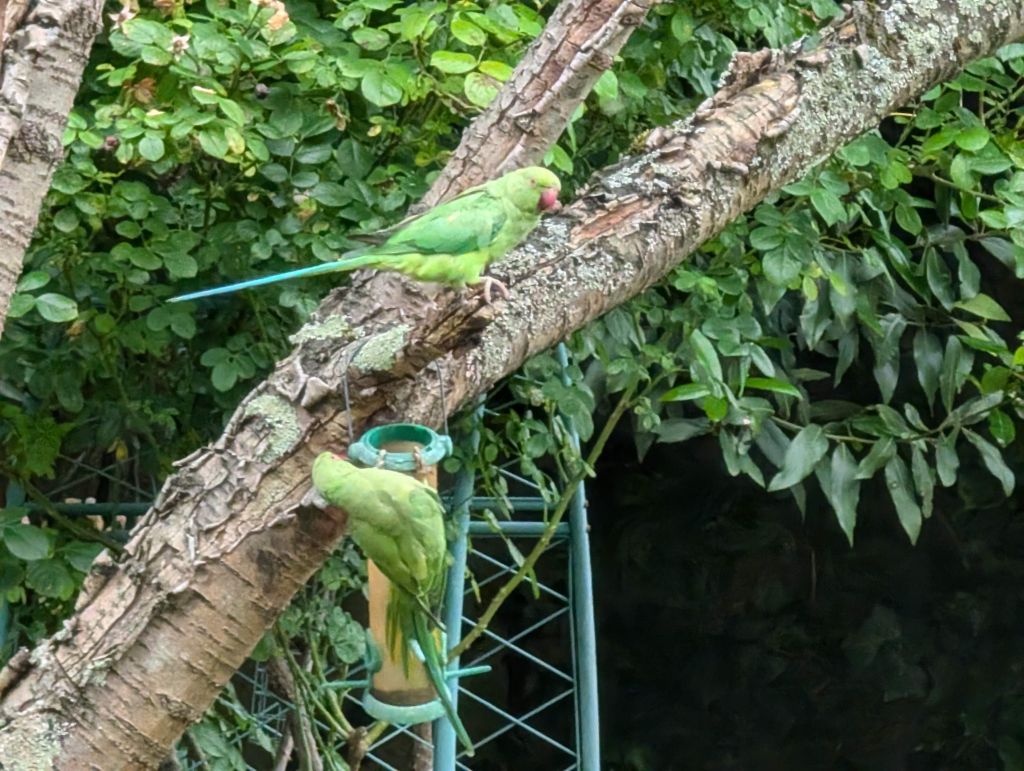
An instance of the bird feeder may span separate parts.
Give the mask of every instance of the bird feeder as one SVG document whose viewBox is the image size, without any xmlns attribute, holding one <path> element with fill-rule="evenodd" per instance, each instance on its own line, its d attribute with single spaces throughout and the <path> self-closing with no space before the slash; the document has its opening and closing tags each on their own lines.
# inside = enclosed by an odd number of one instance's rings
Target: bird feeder
<svg viewBox="0 0 1024 771">
<path fill-rule="evenodd" d="M 373 717 L 390 723 L 407 725 L 432 721 L 444 715 L 444 709 L 420 660 L 414 656 L 403 662 L 402 651 L 391 649 L 387 641 L 386 628 L 387 610 L 391 594 L 391 583 L 372 561 L 368 561 L 369 634 L 366 664 L 370 675 L 368 680 L 339 682 L 337 686 L 366 686 L 362 707 Z M 451 439 L 418 424 L 390 424 L 371 429 L 347 450 L 350 460 L 368 467 L 377 467 L 408 474 L 437 489 L 437 464 L 452 451 Z M 450 678 L 487 671 L 489 666 L 445 672 Z"/>
</svg>

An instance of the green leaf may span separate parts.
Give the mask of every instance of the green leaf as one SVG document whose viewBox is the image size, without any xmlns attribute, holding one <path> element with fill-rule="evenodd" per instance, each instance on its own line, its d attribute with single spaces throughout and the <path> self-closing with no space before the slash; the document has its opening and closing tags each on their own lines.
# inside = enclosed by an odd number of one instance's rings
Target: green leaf
<svg viewBox="0 0 1024 771">
<path fill-rule="evenodd" d="M 944 438 L 935 448 L 936 462 L 936 469 L 940 483 L 945 487 L 950 487 L 955 483 L 960 461 L 955 449 L 956 439 L 956 433 Z"/>
<path fill-rule="evenodd" d="M 198 265 L 195 259 L 189 255 L 181 253 L 166 253 L 163 258 L 163 264 L 167 269 L 172 278 L 190 278 L 196 276 L 198 271 Z"/>
<path fill-rule="evenodd" d="M 147 133 L 139 143 L 138 148 L 139 154 L 146 160 L 153 162 L 159 161 L 163 157 L 165 150 L 164 141 L 160 135 L 153 133 Z"/>
<path fill-rule="evenodd" d="M 484 45 L 487 40 L 487 36 L 485 32 L 459 12 L 453 19 L 450 26 L 451 31 L 454 37 L 466 45 L 473 47 L 479 47 Z"/>
<path fill-rule="evenodd" d="M 811 191 L 810 200 L 815 209 L 829 227 L 845 220 L 847 216 L 845 207 L 839 197 L 832 191 L 819 187 Z"/>
<path fill-rule="evenodd" d="M 939 385 L 939 380 L 943 359 L 943 352 L 941 344 L 938 338 L 926 329 L 922 328 L 915 335 L 913 345 L 913 355 L 919 381 L 930 406 L 934 403 L 934 399 Z"/>
<path fill-rule="evenodd" d="M 428 5 L 418 8 L 414 6 L 403 10 L 400 28 L 402 37 L 410 41 L 415 40 L 423 36 L 431 19 L 439 9 L 438 4 Z"/>
<path fill-rule="evenodd" d="M 963 130 L 958 133 L 954 140 L 957 146 L 970 152 L 975 152 L 980 150 L 988 144 L 991 135 L 987 129 L 983 126 L 974 126 Z"/>
<path fill-rule="evenodd" d="M 913 493 L 913 484 L 908 470 L 903 460 L 895 453 L 886 465 L 884 474 L 887 488 L 897 513 L 901 525 L 909 537 L 912 544 L 916 544 L 922 525 L 922 513 Z"/>
<path fill-rule="evenodd" d="M 952 403 L 971 368 L 973 361 L 973 353 L 964 350 L 960 340 L 952 334 L 947 340 L 942 369 L 940 373 L 940 390 L 943 403 L 947 412 L 952 411 Z"/>
<path fill-rule="evenodd" d="M 728 402 L 725 398 L 709 396 L 703 400 L 702 404 L 705 414 L 710 421 L 718 422 L 724 419 L 728 412 Z"/>
<path fill-rule="evenodd" d="M 746 388 L 751 388 L 783 394 L 797 398 L 803 398 L 802 392 L 794 386 L 784 381 L 775 378 L 755 377 L 751 377 L 747 379 L 745 384 Z"/>
<path fill-rule="evenodd" d="M 694 330 L 690 336 L 689 341 L 697 361 L 708 377 L 715 381 L 720 382 L 723 378 L 723 372 L 717 352 L 712 344 L 704 334 L 698 330 Z"/>
<path fill-rule="evenodd" d="M 346 205 L 352 201 L 352 196 L 343 186 L 337 183 L 320 181 L 310 191 L 310 195 L 313 199 L 326 206 L 339 207 Z"/>
<path fill-rule="evenodd" d="M 684 419 L 680 418 L 671 418 L 662 421 L 654 430 L 660 443 L 669 443 L 686 441 L 694 437 L 704 435 L 711 431 L 711 422 L 705 418 Z"/>
<path fill-rule="evenodd" d="M 765 277 L 773 284 L 782 287 L 787 287 L 799 276 L 803 266 L 801 259 L 787 247 L 781 247 L 767 252 L 762 259 L 762 265 Z"/>
<path fill-rule="evenodd" d="M 30 561 L 42 559 L 49 555 L 51 539 L 43 530 L 30 524 L 16 523 L 5 527 L 3 531 L 3 541 L 9 551 L 16 557 L 23 560 Z"/>
<path fill-rule="evenodd" d="M 178 306 L 178 310 L 171 316 L 170 327 L 175 334 L 184 339 L 191 339 L 196 334 L 196 326 L 195 319 L 187 309 L 182 306 Z"/>
<path fill-rule="evenodd" d="M 372 103 L 381 107 L 391 106 L 401 101 L 403 94 L 402 88 L 396 83 L 381 69 L 373 69 L 362 78 L 361 89 L 363 96 Z"/>
<path fill-rule="evenodd" d="M 173 33 L 170 28 L 156 21 L 140 17 L 136 17 L 125 21 L 121 29 L 126 38 L 134 42 L 145 45 L 150 44 L 162 48 L 169 48 L 173 37 Z"/>
<path fill-rule="evenodd" d="M 880 390 L 884 402 L 889 402 L 894 394 L 898 381 L 900 370 L 900 342 L 908 321 L 903 315 L 892 313 L 883 317 L 880 324 L 884 335 L 879 339 L 871 338 L 875 356 L 873 373 Z"/>
<path fill-rule="evenodd" d="M 1001 321 L 1011 321 L 1010 317 L 1002 307 L 992 298 L 985 294 L 980 293 L 969 299 L 955 303 L 955 307 L 959 308 L 982 318 L 990 320 Z"/>
<path fill-rule="evenodd" d="M 895 455 L 897 447 L 895 441 L 892 437 L 884 437 L 874 443 L 868 453 L 859 463 L 856 474 L 857 479 L 865 480 L 870 478 Z"/>
<path fill-rule="evenodd" d="M 964 434 L 977 449 L 986 467 L 1001 484 L 1004 494 L 1008 497 L 1012 494 L 1015 483 L 1014 474 L 1004 461 L 1000 452 L 997 448 L 978 434 L 968 429 L 964 429 Z"/>
<path fill-rule="evenodd" d="M 46 293 L 36 298 L 35 306 L 40 315 L 48 321 L 56 323 L 72 321 L 78 317 L 78 307 L 75 301 L 63 295 L 55 293 Z"/>
<path fill-rule="evenodd" d="M 27 273 L 21 277 L 17 284 L 16 288 L 18 292 L 30 292 L 45 286 L 51 279 L 50 275 L 44 271 L 36 270 Z"/>
<path fill-rule="evenodd" d="M 227 98 L 218 98 L 217 103 L 220 109 L 226 117 L 238 126 L 247 126 L 247 121 L 245 113 L 239 104 Z"/>
<path fill-rule="evenodd" d="M 828 450 L 829 443 L 821 426 L 812 424 L 802 428 L 786 449 L 782 467 L 769 484 L 768 491 L 773 492 L 791 487 L 807 477 Z"/>
<path fill-rule="evenodd" d="M 356 44 L 365 50 L 370 51 L 377 51 L 382 49 L 389 45 L 390 41 L 390 37 L 387 32 L 369 27 L 362 27 L 352 32 L 352 37 Z"/>
<path fill-rule="evenodd" d="M 989 413 L 988 419 L 988 427 L 990 432 L 1000 446 L 1005 448 L 1013 442 L 1015 438 L 1015 425 L 1013 420 L 1004 412 L 998 408 Z"/>
<path fill-rule="evenodd" d="M 572 160 L 564 150 L 560 144 L 552 144 L 548 152 L 544 157 L 544 166 L 554 166 L 555 168 L 568 174 L 572 174 Z"/>
<path fill-rule="evenodd" d="M 8 318 L 19 318 L 23 316 L 34 308 L 36 303 L 36 299 L 33 295 L 27 294 L 17 293 L 12 296 L 7 314 Z"/>
<path fill-rule="evenodd" d="M 860 479 L 857 475 L 858 467 L 852 454 L 844 443 L 840 443 L 832 453 L 828 497 L 836 515 L 837 519 L 851 546 L 854 542 L 854 530 L 856 522 L 860 488 Z"/>
<path fill-rule="evenodd" d="M 295 159 L 300 163 L 316 165 L 322 164 L 330 158 L 334 151 L 334 147 L 329 142 L 316 145 L 306 145 L 301 147 L 295 154 Z"/>
<path fill-rule="evenodd" d="M 221 361 L 215 365 L 211 374 L 211 381 L 216 389 L 223 392 L 231 390 L 237 382 L 239 372 L 233 362 L 229 361 Z"/>
<path fill-rule="evenodd" d="M 71 233 L 78 227 L 79 219 L 77 212 L 73 209 L 68 207 L 62 209 L 57 212 L 53 219 L 53 224 L 56 229 L 64 233 Z"/>
<path fill-rule="evenodd" d="M 978 243 L 987 251 L 1002 262 L 1008 268 L 1016 272 L 1020 263 L 1024 258 L 1024 248 L 1017 245 L 1008 239 L 992 236 L 978 239 Z"/>
<path fill-rule="evenodd" d="M 667 402 L 685 401 L 699 399 L 711 394 L 710 390 L 706 385 L 698 383 L 688 383 L 672 388 L 660 397 L 660 401 Z"/>
<path fill-rule="evenodd" d="M 951 275 L 943 259 L 936 249 L 930 247 L 925 254 L 925 266 L 928 285 L 932 292 L 946 310 L 951 310 L 955 301 Z"/>
<path fill-rule="evenodd" d="M 467 98 L 474 104 L 480 107 L 487 107 L 498 93 L 498 88 L 495 81 L 487 76 L 479 72 L 473 72 L 466 76 L 464 84 L 464 92 Z"/>
<path fill-rule="evenodd" d="M 101 544 L 74 540 L 60 548 L 60 553 L 72 567 L 81 572 L 88 572 L 94 560 L 104 548 Z"/>
<path fill-rule="evenodd" d="M 276 163 L 269 163 L 260 167 L 260 173 L 269 180 L 276 183 L 281 183 L 288 179 L 289 174 L 287 168 L 280 164 Z"/>
<path fill-rule="evenodd" d="M 227 139 L 223 130 L 219 128 L 211 128 L 209 129 L 200 129 L 198 133 L 198 137 L 200 145 L 205 152 L 215 158 L 222 158 L 226 157 L 230 149 Z"/>
<path fill-rule="evenodd" d="M 618 79 L 613 71 L 607 69 L 593 86 L 593 91 L 601 100 L 613 100 L 618 98 Z"/>
<path fill-rule="evenodd" d="M 141 269 L 150 271 L 159 269 L 162 264 L 161 259 L 154 253 L 146 248 L 131 248 L 128 254 L 130 262 Z"/>
<path fill-rule="evenodd" d="M 995 391 L 968 400 L 949 413 L 945 421 L 947 425 L 957 426 L 974 424 L 985 418 L 990 411 L 1002 403 L 1005 397 L 1003 391 Z"/>
<path fill-rule="evenodd" d="M 122 220 L 115 225 L 115 231 L 124 238 L 131 239 L 138 238 L 142 232 L 141 226 L 137 223 L 131 220 Z"/>
<path fill-rule="evenodd" d="M 460 74 L 468 72 L 476 68 L 477 62 L 476 58 L 469 54 L 442 50 L 434 52 L 431 56 L 430 65 L 445 73 L 454 74 Z"/>
<path fill-rule="evenodd" d="M 70 598 L 75 588 L 75 584 L 69 572 L 63 563 L 55 559 L 42 559 L 28 563 L 26 571 L 26 585 L 31 589 L 44 596 L 65 600 Z"/>
<path fill-rule="evenodd" d="M 916 489 L 921 499 L 922 516 L 929 519 L 932 513 L 934 489 L 935 485 L 935 473 L 932 468 L 927 462 L 919 443 L 915 443 L 912 448 L 911 471 Z"/>
<path fill-rule="evenodd" d="M 479 65 L 479 70 L 486 75 L 490 76 L 501 82 L 505 81 L 513 74 L 513 68 L 503 62 L 492 60 L 484 60 Z"/>
<path fill-rule="evenodd" d="M 231 357 L 231 353 L 227 348 L 219 347 L 206 349 L 200 358 L 200 363 L 205 366 L 212 367 L 221 362 L 226 360 Z"/>
<path fill-rule="evenodd" d="M 753 228 L 749 236 L 749 240 L 752 247 L 760 251 L 768 251 L 780 247 L 784 241 L 784 233 L 780 228 L 765 226 Z"/>
<path fill-rule="evenodd" d="M 556 144 L 551 146 L 544 158 L 544 165 L 553 165 L 560 170 L 567 174 L 571 174 L 573 170 L 573 164 L 571 158 L 560 145 Z"/>
<path fill-rule="evenodd" d="M 897 205 L 894 211 L 896 221 L 902 228 L 912 235 L 917 235 L 923 230 L 923 224 L 920 216 L 914 207 L 900 203 L 902 204 Z"/>
</svg>

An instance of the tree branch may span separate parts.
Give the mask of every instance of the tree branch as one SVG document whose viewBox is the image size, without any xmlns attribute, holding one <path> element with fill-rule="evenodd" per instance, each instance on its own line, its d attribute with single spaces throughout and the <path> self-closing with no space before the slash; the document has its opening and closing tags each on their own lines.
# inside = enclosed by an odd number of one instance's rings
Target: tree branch
<svg viewBox="0 0 1024 771">
<path fill-rule="evenodd" d="M 657 0 L 567 0 L 558 6 L 542 34 L 536 39 L 492 103 L 463 134 L 459 145 L 443 171 L 416 209 L 425 209 L 453 196 L 462 190 L 517 168 L 538 163 L 562 133 L 577 108 L 603 73 L 611 67 L 615 56 Z"/>
<path fill-rule="evenodd" d="M 63 159 L 62 135 L 95 37 L 101 27 L 102 0 L 39 0 L 17 25 L 28 3 L 15 0 L 9 4 L 0 5 L 0 337 L 11 298 L 21 270 L 24 253 L 32 237 L 42 202 L 49 188 L 54 169 Z"/>
<path fill-rule="evenodd" d="M 131 540 L 119 564 L 98 564 L 65 631 L 41 643 L 13 674 L 0 674 L 8 689 L 0 695 L 0 758 L 24 758 L 25 748 L 43 748 L 53 767 L 143 767 L 157 763 L 186 724 L 200 715 L 292 596 L 345 532 L 337 512 L 303 505 L 312 460 L 320 450 L 348 443 L 343 385 L 349 383 L 354 430 L 399 419 L 437 425 L 442 417 L 434 361 L 441 365 L 451 411 L 483 393 L 533 355 L 665 277 L 682 259 L 739 215 L 885 116 L 972 60 L 1024 35 L 1024 6 L 1015 0 L 893 0 L 886 9 L 870 4 L 823 32 L 816 48 L 737 55 L 718 95 L 690 119 L 651 134 L 646 151 L 598 175 L 563 215 L 549 219 L 497 271 L 513 288 L 512 298 L 490 316 L 448 290 L 436 291 L 390 274 L 374 275 L 329 295 L 311 321 L 293 337 L 297 347 L 239 407 L 219 441 L 183 460 Z"/>
</svg>

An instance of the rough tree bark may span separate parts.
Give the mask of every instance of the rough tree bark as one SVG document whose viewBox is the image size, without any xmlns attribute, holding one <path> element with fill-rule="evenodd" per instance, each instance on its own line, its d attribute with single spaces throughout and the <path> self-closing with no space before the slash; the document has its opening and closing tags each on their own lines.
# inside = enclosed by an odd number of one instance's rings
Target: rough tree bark
<svg viewBox="0 0 1024 771">
<path fill-rule="evenodd" d="M 635 27 L 642 23 L 649 9 L 658 0 L 570 0 L 560 4 L 546 26 L 544 33 L 533 43 L 495 100 L 462 136 L 459 145 L 428 193 L 416 207 L 425 208 L 451 197 L 467 187 L 484 182 L 496 175 L 539 162 L 569 122 L 570 118 L 601 75 L 607 70 Z"/>
<path fill-rule="evenodd" d="M 41 204 L 49 188 L 53 171 L 63 158 L 62 135 L 95 37 L 101 27 L 102 0 L 40 0 L 29 9 L 27 0 L 0 1 L 0 337 L 3 330 L 10 299 L 21 271 L 24 252 L 32 237 Z"/>
<path fill-rule="evenodd" d="M 405 419 L 437 425 L 442 414 L 434 362 L 441 366 L 452 411 L 567 334 L 653 284 L 729 221 L 930 86 L 952 75 L 967 62 L 1024 35 L 1024 6 L 1016 0 L 894 0 L 888 8 L 860 5 L 853 15 L 825 30 L 817 46 L 737 55 L 719 93 L 686 121 L 650 134 L 646 151 L 597 176 L 563 215 L 551 218 L 495 272 L 512 286 L 512 298 L 491 314 L 441 292 L 385 274 L 364 278 L 348 290 L 332 293 L 295 337 L 295 350 L 242 402 L 219 441 L 183 460 L 136 531 L 120 563 L 98 563 L 65 630 L 14 659 L 0 679 L 0 755 L 9 768 L 137 768 L 155 765 L 188 722 L 199 716 L 275 617 L 345 531 L 342 519 L 303 503 L 311 461 L 321 449 L 347 444 L 343 381 L 349 380 L 352 422 L 358 432 L 371 423 Z"/>
</svg>

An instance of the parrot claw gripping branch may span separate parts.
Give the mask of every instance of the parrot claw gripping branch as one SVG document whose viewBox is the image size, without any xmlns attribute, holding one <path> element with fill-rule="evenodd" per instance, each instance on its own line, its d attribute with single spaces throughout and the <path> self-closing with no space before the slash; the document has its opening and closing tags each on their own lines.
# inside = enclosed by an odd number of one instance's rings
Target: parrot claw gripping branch
<svg viewBox="0 0 1024 771">
<path fill-rule="evenodd" d="M 371 429 L 349 448 L 348 458 L 325 451 L 315 460 L 312 471 L 314 489 L 330 504 L 346 511 L 351 535 L 368 559 L 370 613 L 366 659 L 367 678 L 334 683 L 331 687 L 365 687 L 362 706 L 371 717 L 398 725 L 418 724 L 447 716 L 469 756 L 474 747 L 457 714 L 449 684 L 461 677 L 490 671 L 488 666 L 459 669 L 448 666 L 447 636 L 436 614 L 444 594 L 447 563 L 444 508 L 435 489 L 437 464 L 451 451 L 451 440 L 422 425 L 392 424 Z"/>
</svg>

